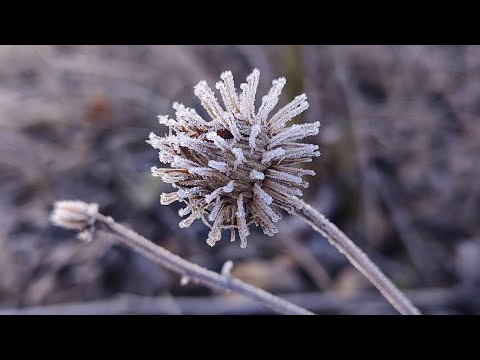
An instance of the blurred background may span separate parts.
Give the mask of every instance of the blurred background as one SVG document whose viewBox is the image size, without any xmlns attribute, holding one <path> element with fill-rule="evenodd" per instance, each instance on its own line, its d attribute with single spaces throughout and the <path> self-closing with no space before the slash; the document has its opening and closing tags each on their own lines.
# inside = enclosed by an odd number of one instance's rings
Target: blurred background
<svg viewBox="0 0 480 360">
<path fill-rule="evenodd" d="M 321 121 L 320 134 L 307 140 L 320 146 L 321 156 L 308 165 L 317 172 L 303 198 L 342 228 L 409 297 L 426 314 L 480 314 L 480 46 L 187 46 L 0 46 L 0 313 L 199 314 L 270 314 L 269 310 L 237 296 L 221 294 L 196 284 L 180 285 L 180 278 L 127 249 L 103 239 L 86 244 L 76 239 L 75 233 L 49 225 L 49 216 L 54 200 L 75 199 L 99 203 L 101 211 L 182 257 L 218 272 L 227 259 L 234 261 L 233 275 L 320 314 L 395 314 L 394 310 L 379 294 L 324 238 L 295 216 L 285 216 L 275 237 L 268 237 L 252 225 L 248 248 L 244 250 L 226 238 L 211 249 L 205 242 L 209 230 L 199 221 L 187 229 L 179 229 L 178 205 L 160 206 L 159 195 L 171 188 L 150 175 L 150 166 L 159 165 L 158 153 L 145 142 L 151 130 L 160 135 L 167 131 L 157 123 L 157 114 L 175 114 L 171 107 L 173 100 L 198 108 L 200 104 L 193 94 L 193 85 L 204 79 L 213 87 L 222 71 L 231 69 L 238 85 L 256 66 L 261 73 L 257 102 L 269 89 L 272 79 L 284 76 L 288 79 L 279 107 L 304 91 L 308 95 L 310 107 L 297 122 Z"/>
</svg>

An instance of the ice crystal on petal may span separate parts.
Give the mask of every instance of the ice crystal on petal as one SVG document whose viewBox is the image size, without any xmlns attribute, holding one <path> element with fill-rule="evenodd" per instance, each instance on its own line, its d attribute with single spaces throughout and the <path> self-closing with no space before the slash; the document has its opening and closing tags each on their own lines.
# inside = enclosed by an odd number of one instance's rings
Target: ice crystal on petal
<svg viewBox="0 0 480 360">
<path fill-rule="evenodd" d="M 244 155 L 241 149 L 239 148 L 233 148 L 231 150 L 235 157 L 236 158 L 234 162 L 233 163 L 233 167 L 235 171 L 237 167 L 237 166 L 242 164 L 245 159 Z"/>
<path fill-rule="evenodd" d="M 267 95 L 262 98 L 262 104 L 258 111 L 257 118 L 260 122 L 264 122 L 267 118 L 269 114 L 277 104 L 282 90 L 286 82 L 285 78 L 281 78 L 272 81 L 272 87 Z"/>
<path fill-rule="evenodd" d="M 285 150 L 282 148 L 276 148 L 276 149 L 264 152 L 261 162 L 262 164 L 266 164 L 271 162 L 272 160 L 277 159 L 284 155 L 285 154 Z"/>
<path fill-rule="evenodd" d="M 266 177 L 265 176 L 262 172 L 256 171 L 258 170 L 252 169 L 249 176 L 251 180 L 262 180 Z"/>
<path fill-rule="evenodd" d="M 254 194 L 258 196 L 268 205 L 270 205 L 271 204 L 273 200 L 271 196 L 263 190 L 261 186 L 257 183 L 254 184 L 253 190 Z"/>
<path fill-rule="evenodd" d="M 295 142 L 306 137 L 316 135 L 320 126 L 318 122 L 285 126 L 290 120 L 308 108 L 306 94 L 299 95 L 272 115 L 287 80 L 282 77 L 272 81 L 272 87 L 262 99 L 260 106 L 256 110 L 255 101 L 261 73 L 256 68 L 240 86 L 238 94 L 231 71 L 224 71 L 215 85 L 219 98 L 204 80 L 194 86 L 194 93 L 200 100 L 201 105 L 211 118 L 205 119 L 192 109 L 174 101 L 175 119 L 163 114 L 158 117 L 159 123 L 168 127 L 168 134 L 162 137 L 150 132 L 147 142 L 159 152 L 159 162 L 170 164 L 170 168 L 151 167 L 152 175 L 160 177 L 164 182 L 172 184 L 176 191 L 161 194 L 161 204 L 167 205 L 179 200 L 187 205 L 178 211 L 179 216 L 186 217 L 179 222 L 180 227 L 188 227 L 197 219 L 208 220 L 212 225 L 206 242 L 213 247 L 222 237 L 222 230 L 231 229 L 230 239 L 234 242 L 237 232 L 242 249 L 246 247 L 249 234 L 249 225 L 253 223 L 262 228 L 265 234 L 272 236 L 278 231 L 275 225 L 281 218 L 280 208 L 293 213 L 292 196 L 302 196 L 302 191 L 298 187 L 308 187 L 308 183 L 301 178 L 305 175 L 315 175 L 314 171 L 296 167 L 300 163 L 309 162 L 315 157 L 320 155 L 317 145 Z"/>
<path fill-rule="evenodd" d="M 215 161 L 213 160 L 209 160 L 208 165 L 210 167 L 219 171 L 223 173 L 228 173 L 229 169 L 228 165 L 226 163 L 222 162 Z"/>
</svg>

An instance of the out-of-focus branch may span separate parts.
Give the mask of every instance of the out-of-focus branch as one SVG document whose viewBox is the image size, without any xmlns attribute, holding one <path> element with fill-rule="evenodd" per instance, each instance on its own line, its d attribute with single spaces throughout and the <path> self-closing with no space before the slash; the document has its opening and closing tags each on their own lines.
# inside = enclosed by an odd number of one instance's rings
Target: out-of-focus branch
<svg viewBox="0 0 480 360">
<path fill-rule="evenodd" d="M 186 314 L 190 315 L 249 314 L 271 314 L 270 310 L 258 303 L 241 297 L 231 296 L 177 297 L 165 296 L 149 297 L 126 294 L 120 294 L 111 298 L 79 303 L 71 303 L 30 307 L 14 309 L 10 308 L 0 309 L 0 315 L 80 315 L 84 314 L 93 315 L 148 314 Z M 392 314 L 394 310 L 379 294 L 372 291 L 359 294 L 352 297 L 343 297 L 330 293 L 321 292 L 294 294 L 285 294 L 285 299 L 320 313 L 343 314 L 360 314 L 371 313 L 370 309 L 375 309 L 377 314 Z M 455 307 L 459 303 L 465 303 L 468 299 L 475 300 L 475 290 L 461 291 L 455 288 L 427 288 L 408 291 L 407 295 L 420 306 L 430 313 L 450 307 Z"/>
</svg>

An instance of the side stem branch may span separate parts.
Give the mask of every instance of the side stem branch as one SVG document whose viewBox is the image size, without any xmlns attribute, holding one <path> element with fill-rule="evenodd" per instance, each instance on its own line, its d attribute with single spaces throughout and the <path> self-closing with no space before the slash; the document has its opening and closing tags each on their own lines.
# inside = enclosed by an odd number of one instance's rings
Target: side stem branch
<svg viewBox="0 0 480 360">
<path fill-rule="evenodd" d="M 201 267 L 182 258 L 157 245 L 130 229 L 122 225 L 117 223 L 110 217 L 97 213 L 95 216 L 95 224 L 96 232 L 104 232 L 108 234 L 113 235 L 115 239 L 153 261 L 170 270 L 213 289 L 235 292 L 262 304 L 278 313 L 298 315 L 313 315 L 313 313 L 294 304 L 232 277 L 219 274 Z"/>
</svg>

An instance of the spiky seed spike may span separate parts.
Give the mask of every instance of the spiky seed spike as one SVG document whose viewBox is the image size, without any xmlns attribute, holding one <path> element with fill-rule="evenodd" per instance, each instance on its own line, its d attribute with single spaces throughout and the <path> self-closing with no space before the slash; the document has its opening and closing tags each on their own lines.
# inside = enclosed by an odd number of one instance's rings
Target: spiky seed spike
<svg viewBox="0 0 480 360">
<path fill-rule="evenodd" d="M 224 82 L 226 91 L 228 95 L 228 97 L 231 102 L 232 106 L 233 114 L 237 116 L 239 114 L 240 110 L 240 105 L 238 97 L 236 93 L 233 76 L 231 71 L 224 71 L 220 76 L 220 77 Z"/>
<path fill-rule="evenodd" d="M 280 129 L 284 127 L 286 123 L 307 109 L 309 106 L 306 95 L 302 94 L 294 98 L 294 100 L 282 108 L 272 117 L 268 123 L 272 132 L 275 132 Z"/>
<path fill-rule="evenodd" d="M 276 149 L 264 152 L 261 162 L 264 165 L 269 163 L 273 160 L 281 158 L 285 153 L 286 151 L 282 148 L 276 148 Z"/>
<path fill-rule="evenodd" d="M 257 114 L 257 118 L 260 123 L 264 123 L 266 120 L 269 114 L 277 104 L 279 100 L 279 97 L 283 88 L 286 83 L 286 79 L 282 77 L 272 81 L 272 86 L 268 94 L 262 98 L 262 103 Z"/>
<path fill-rule="evenodd" d="M 227 163 L 211 160 L 208 161 L 208 166 L 219 171 L 223 173 L 227 173 L 229 172 L 229 168 Z"/>
<path fill-rule="evenodd" d="M 221 234 L 222 226 L 225 215 L 224 211 L 219 211 L 214 222 L 212 226 L 212 228 L 208 235 L 207 244 L 211 246 L 214 246 L 216 242 L 218 242 L 221 238 Z"/>
<path fill-rule="evenodd" d="M 210 132 L 206 134 L 206 138 L 214 143 L 219 149 L 223 150 L 227 150 L 229 147 L 226 141 L 217 134 L 218 133 L 212 132 Z"/>
<path fill-rule="evenodd" d="M 254 186 L 253 190 L 254 194 L 261 198 L 267 205 L 269 205 L 271 204 L 273 200 L 271 196 L 262 189 L 258 182 L 254 184 Z"/>
<path fill-rule="evenodd" d="M 283 130 L 273 137 L 270 141 L 268 145 L 268 149 L 271 149 L 276 146 L 281 145 L 285 143 L 294 141 L 318 134 L 320 123 L 318 122 L 307 124 L 295 124 L 290 127 Z"/>
<path fill-rule="evenodd" d="M 246 220 L 246 215 L 243 200 L 243 193 L 240 193 L 237 200 L 237 211 L 236 213 L 239 232 L 239 236 L 241 240 L 241 245 L 239 245 L 243 248 L 246 248 L 247 244 L 247 238 L 249 234 L 249 231 L 248 226 Z"/>
<path fill-rule="evenodd" d="M 246 98 L 246 114 L 245 114 L 248 118 L 253 120 L 255 116 L 255 98 L 259 82 L 260 73 L 258 69 L 254 69 L 252 73 L 247 77 Z"/>
<path fill-rule="evenodd" d="M 256 143 L 256 138 L 260 133 L 262 129 L 260 125 L 256 124 L 252 126 L 249 138 L 249 143 L 250 149 L 254 150 Z"/>
<path fill-rule="evenodd" d="M 214 93 L 205 81 L 200 81 L 194 88 L 194 94 L 201 100 L 201 104 L 213 119 L 219 119 L 223 113 L 223 111 L 218 103 Z"/>
<path fill-rule="evenodd" d="M 211 212 L 208 217 L 210 221 L 214 221 L 216 218 L 220 209 L 223 205 L 223 203 L 220 197 L 218 197 L 217 196 L 215 205 L 211 211 Z"/>
<path fill-rule="evenodd" d="M 222 193 L 230 193 L 233 191 L 234 185 L 234 180 L 232 180 L 226 185 L 222 187 L 218 188 L 210 194 L 206 196 L 205 195 L 205 200 L 207 204 L 208 204 L 215 199 Z"/>
<path fill-rule="evenodd" d="M 178 192 L 173 192 L 171 193 L 162 193 L 160 199 L 161 204 L 164 205 L 169 205 L 174 202 L 179 200 Z"/>
<path fill-rule="evenodd" d="M 180 228 L 188 228 L 198 217 L 198 215 L 194 213 L 193 212 L 190 216 L 180 222 L 179 225 Z"/>
</svg>

